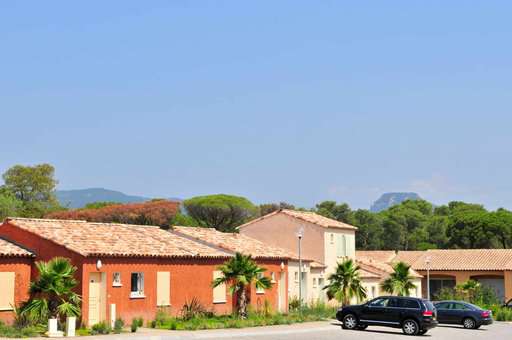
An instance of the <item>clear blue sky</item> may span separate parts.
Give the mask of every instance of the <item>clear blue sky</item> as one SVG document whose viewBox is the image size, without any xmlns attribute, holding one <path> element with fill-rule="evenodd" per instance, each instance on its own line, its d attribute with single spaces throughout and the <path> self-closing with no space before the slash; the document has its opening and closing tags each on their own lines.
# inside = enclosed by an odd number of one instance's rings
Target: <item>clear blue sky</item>
<svg viewBox="0 0 512 340">
<path fill-rule="evenodd" d="M 104 187 L 132 194 L 185 197 L 222 192 L 246 196 L 256 203 L 282 200 L 307 207 L 326 199 L 348 202 L 355 207 L 368 207 L 381 193 L 391 191 L 414 191 L 438 204 L 457 199 L 483 203 L 489 208 L 512 207 L 512 24 L 512 2 L 506 1 L 300 1 L 286 1 L 124 1 L 0 2 L 0 113 L 1 119 L 0 172 L 15 164 L 51 163 L 56 167 L 61 189 Z"/>
</svg>

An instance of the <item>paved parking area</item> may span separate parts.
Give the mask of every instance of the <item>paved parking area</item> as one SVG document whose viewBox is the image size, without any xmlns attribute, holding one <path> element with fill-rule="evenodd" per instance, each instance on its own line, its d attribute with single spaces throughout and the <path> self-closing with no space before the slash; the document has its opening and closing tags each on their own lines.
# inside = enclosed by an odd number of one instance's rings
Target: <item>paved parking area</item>
<svg viewBox="0 0 512 340">
<path fill-rule="evenodd" d="M 342 330 L 337 322 L 316 322 L 282 326 L 260 327 L 240 329 L 213 330 L 189 332 L 185 331 L 170 331 L 143 329 L 139 332 L 116 335 L 83 337 L 79 339 L 90 340 L 115 340 L 119 339 L 144 340 L 204 339 L 215 339 L 292 340 L 344 340 L 409 339 L 413 338 L 403 335 L 400 329 L 396 329 L 380 327 L 370 327 L 364 331 L 354 331 Z M 476 339 L 497 340 L 503 340 L 512 339 L 512 323 L 498 322 L 490 326 L 485 326 L 478 330 L 467 330 L 457 326 L 443 325 L 429 331 L 426 335 L 414 337 L 418 339 L 446 340 L 472 340 Z"/>
</svg>

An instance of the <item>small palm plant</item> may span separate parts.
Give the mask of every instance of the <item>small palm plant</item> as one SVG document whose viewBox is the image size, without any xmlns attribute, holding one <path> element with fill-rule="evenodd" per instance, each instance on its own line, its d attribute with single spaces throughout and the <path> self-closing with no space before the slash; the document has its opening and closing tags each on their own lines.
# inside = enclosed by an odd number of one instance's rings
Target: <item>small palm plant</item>
<svg viewBox="0 0 512 340">
<path fill-rule="evenodd" d="M 63 319 L 68 316 L 80 316 L 80 305 L 81 297 L 72 290 L 77 286 L 77 281 L 74 277 L 77 268 L 71 265 L 69 259 L 57 257 L 47 262 L 36 262 L 36 267 L 39 273 L 38 279 L 30 284 L 30 299 L 22 306 L 20 311 L 21 315 L 35 322 L 44 322 L 50 318 Z"/>
<path fill-rule="evenodd" d="M 354 263 L 353 259 L 349 259 L 337 264 L 336 271 L 328 276 L 329 284 L 322 289 L 327 290 L 327 295 L 330 300 L 334 298 L 338 301 L 341 302 L 343 306 L 350 304 L 350 300 L 353 298 L 357 298 L 359 300 L 363 300 L 367 297 L 366 290 L 362 285 L 359 275 L 360 267 Z"/>
<path fill-rule="evenodd" d="M 218 268 L 221 272 L 221 276 L 215 279 L 212 283 L 213 287 L 216 287 L 222 284 L 227 284 L 230 288 L 230 293 L 235 296 L 237 300 L 236 303 L 238 315 L 241 318 L 245 319 L 247 316 L 247 289 L 254 283 L 257 289 L 269 289 L 272 285 L 272 284 L 269 278 L 262 275 L 266 270 L 265 268 L 259 267 L 250 255 L 244 255 L 237 252 L 234 257 L 230 259 Z"/>
<path fill-rule="evenodd" d="M 399 296 L 409 296 L 409 291 L 417 287 L 412 282 L 413 277 L 410 274 L 410 266 L 402 262 L 397 262 L 393 267 L 394 272 L 390 274 L 388 278 L 381 283 L 381 288 L 385 291 L 391 294 L 395 294 Z"/>
</svg>

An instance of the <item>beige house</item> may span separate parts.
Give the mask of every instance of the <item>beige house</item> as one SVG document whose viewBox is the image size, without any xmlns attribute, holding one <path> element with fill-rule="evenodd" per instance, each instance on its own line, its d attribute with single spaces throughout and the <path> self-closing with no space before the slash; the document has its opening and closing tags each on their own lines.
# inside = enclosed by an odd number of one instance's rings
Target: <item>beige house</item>
<svg viewBox="0 0 512 340">
<path fill-rule="evenodd" d="M 357 228 L 351 225 L 328 218 L 312 212 L 306 212 L 282 209 L 249 222 L 239 227 L 239 232 L 268 244 L 283 248 L 296 254 L 298 253 L 298 233 L 302 231 L 303 236 L 301 241 L 302 257 L 313 260 L 309 265 L 303 266 L 300 276 L 298 265 L 289 262 L 289 297 L 298 297 L 299 276 L 302 280 L 302 298 L 308 302 L 327 299 L 323 288 L 327 283 L 328 276 L 335 271 L 337 263 L 349 258 L 356 260 L 355 235 Z M 380 284 L 393 270 L 389 264 L 367 259 L 362 261 L 357 261 L 361 268 L 360 275 L 370 298 L 381 295 Z M 421 275 L 413 272 L 414 280 L 418 288 L 411 295 L 421 295 Z"/>
<path fill-rule="evenodd" d="M 356 257 L 377 260 L 391 264 L 401 261 L 409 264 L 417 272 L 423 275 L 423 296 L 427 297 L 427 286 L 430 288 L 430 296 L 434 299 L 442 288 L 451 288 L 470 279 L 475 280 L 495 291 L 497 297 L 504 302 L 512 298 L 512 249 L 434 249 L 423 251 L 356 251 Z M 427 285 L 427 269 L 428 269 L 430 281 Z"/>
</svg>

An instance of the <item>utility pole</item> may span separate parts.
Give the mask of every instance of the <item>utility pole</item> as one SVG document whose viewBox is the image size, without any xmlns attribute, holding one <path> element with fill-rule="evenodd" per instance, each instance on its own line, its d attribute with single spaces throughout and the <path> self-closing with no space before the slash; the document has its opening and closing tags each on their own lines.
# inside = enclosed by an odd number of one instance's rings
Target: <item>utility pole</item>
<svg viewBox="0 0 512 340">
<path fill-rule="evenodd" d="M 427 298 L 429 301 L 431 297 L 430 294 L 430 269 L 431 257 L 429 256 L 427 256 L 425 260 L 426 265 L 427 269 Z"/>
<path fill-rule="evenodd" d="M 296 235 L 298 238 L 298 247 L 299 267 L 299 311 L 303 310 L 302 309 L 302 267 L 301 246 L 301 242 L 303 237 L 304 231 L 303 227 L 301 227 L 297 233 Z"/>
</svg>

